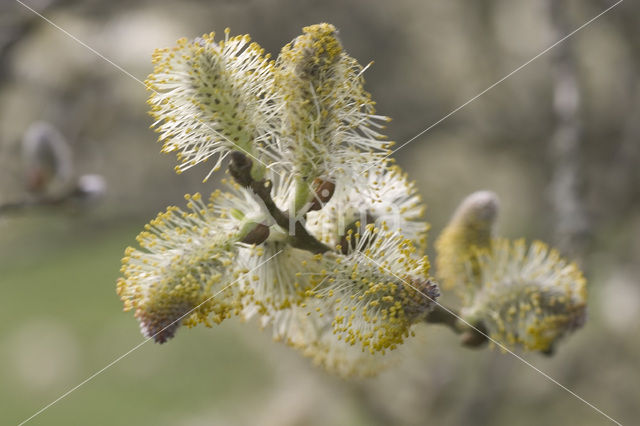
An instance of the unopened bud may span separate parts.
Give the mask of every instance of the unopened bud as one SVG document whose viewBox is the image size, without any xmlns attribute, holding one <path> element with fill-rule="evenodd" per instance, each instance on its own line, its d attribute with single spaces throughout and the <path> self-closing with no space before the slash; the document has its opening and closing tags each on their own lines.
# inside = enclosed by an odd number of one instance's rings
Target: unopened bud
<svg viewBox="0 0 640 426">
<path fill-rule="evenodd" d="M 499 202 L 496 193 L 484 190 L 475 192 L 466 197 L 459 206 L 454 214 L 451 224 L 468 227 L 470 231 L 474 229 L 477 233 L 481 230 L 486 232 L 486 237 L 488 238 L 497 218 L 499 207 Z"/>
<path fill-rule="evenodd" d="M 258 245 L 264 242 L 269 236 L 270 232 L 269 227 L 263 224 L 257 223 L 251 223 L 246 224 L 243 231 L 247 233 L 243 235 L 245 236 L 240 240 L 243 243 L 249 244 Z"/>
<path fill-rule="evenodd" d="M 463 292 L 467 291 L 464 281 L 466 277 L 466 262 L 470 261 L 474 274 L 479 274 L 473 249 L 488 249 L 491 245 L 495 224 L 499 209 L 499 203 L 496 194 L 490 191 L 477 191 L 465 198 L 456 210 L 450 222 L 440 235 L 435 245 L 438 254 L 437 261 L 438 276 L 445 288 L 456 288 Z"/>
<path fill-rule="evenodd" d="M 72 156 L 70 147 L 64 137 L 57 128 L 47 122 L 34 122 L 27 130 L 22 141 L 22 155 L 27 189 L 32 193 L 58 192 L 63 190 L 70 183 L 73 173 Z"/>
<path fill-rule="evenodd" d="M 308 211 L 312 211 L 321 210 L 326 203 L 329 202 L 333 195 L 335 190 L 335 183 L 330 181 L 325 180 L 318 178 L 316 178 L 313 185 L 314 189 L 314 196 L 309 207 Z"/>
</svg>

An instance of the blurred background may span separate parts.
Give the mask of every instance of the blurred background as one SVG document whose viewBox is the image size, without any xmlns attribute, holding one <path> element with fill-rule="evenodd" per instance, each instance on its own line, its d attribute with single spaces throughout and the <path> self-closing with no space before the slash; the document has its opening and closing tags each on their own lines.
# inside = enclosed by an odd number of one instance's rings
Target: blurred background
<svg viewBox="0 0 640 426">
<path fill-rule="evenodd" d="M 387 134 L 401 145 L 614 3 L 600 0 L 370 1 L 231 0 L 223 1 L 23 0 L 27 4 L 128 72 L 129 76 L 13 0 L 0 1 L 0 401 L 0 424 L 17 424 L 143 340 L 133 315 L 124 313 L 115 291 L 122 253 L 146 223 L 169 204 L 182 205 L 183 193 L 212 190 L 216 179 L 202 185 L 207 168 L 197 168 L 179 176 L 173 172 L 174 156 L 160 155 L 145 102 L 147 94 L 141 82 L 152 69 L 150 56 L 154 48 L 172 46 L 176 39 L 231 28 L 233 34 L 248 33 L 273 56 L 306 25 L 325 21 L 337 25 L 345 49 L 362 63 L 375 62 L 365 75 L 379 113 L 394 117 Z M 582 265 L 589 280 L 589 318 L 585 327 L 562 343 L 555 357 L 524 353 L 526 359 L 624 425 L 634 423 L 640 413 L 640 119 L 640 4 L 626 1 L 401 149 L 395 157 L 416 182 L 427 205 L 432 243 L 461 199 L 474 190 L 491 189 L 501 197 L 500 234 L 540 240 L 554 244 Z M 473 351 L 461 348 L 450 330 L 419 325 L 400 362 L 377 378 L 351 381 L 331 377 L 257 328 L 231 320 L 215 328 L 184 329 L 167 345 L 146 344 L 32 420 L 29 424 L 237 425 L 470 425 L 607 424 L 607 419 L 512 356 L 488 349 Z M 56 190 L 41 187 L 47 168 L 33 172 L 29 159 L 47 163 L 50 153 L 36 150 L 40 140 L 64 140 L 67 175 Z M 454 303 L 454 296 L 444 293 L 441 302 Z"/>
</svg>

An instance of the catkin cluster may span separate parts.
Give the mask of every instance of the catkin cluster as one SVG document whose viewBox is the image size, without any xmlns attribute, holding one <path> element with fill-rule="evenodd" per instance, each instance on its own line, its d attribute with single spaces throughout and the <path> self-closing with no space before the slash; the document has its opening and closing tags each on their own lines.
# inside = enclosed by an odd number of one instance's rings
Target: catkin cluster
<svg viewBox="0 0 640 426">
<path fill-rule="evenodd" d="M 174 47 L 157 50 L 153 56 L 154 70 L 147 80 L 151 113 L 164 152 L 176 152 L 178 173 L 212 159 L 211 174 L 228 161 L 231 178 L 223 180 L 225 191 L 215 190 L 208 198 L 198 194 L 186 196 L 186 208 L 170 207 L 149 223 L 138 237 L 139 248 L 127 247 L 117 288 L 126 310 L 133 310 L 145 337 L 163 343 L 173 337 L 181 326 L 212 325 L 231 317 L 254 319 L 272 331 L 274 338 L 285 342 L 328 369 L 343 375 L 368 375 L 378 373 L 387 362 L 388 354 L 412 335 L 412 327 L 428 318 L 440 295 L 425 254 L 429 226 L 423 219 L 424 207 L 413 183 L 388 157 L 391 144 L 382 133 L 388 118 L 376 114 L 370 95 L 364 90 L 363 67 L 346 53 L 332 24 L 309 25 L 273 59 L 246 35 L 232 37 L 227 29 L 221 41 L 212 33 L 192 40 L 180 39 Z M 439 241 L 439 271 L 444 283 L 462 293 L 465 307 L 461 314 L 475 323 L 482 323 L 494 337 L 533 349 L 546 350 L 564 332 L 576 326 L 584 293 L 575 283 L 583 282 L 579 272 L 540 244 L 527 251 L 521 245 L 492 240 L 491 230 L 497 207 L 486 193 L 463 206 Z"/>
</svg>

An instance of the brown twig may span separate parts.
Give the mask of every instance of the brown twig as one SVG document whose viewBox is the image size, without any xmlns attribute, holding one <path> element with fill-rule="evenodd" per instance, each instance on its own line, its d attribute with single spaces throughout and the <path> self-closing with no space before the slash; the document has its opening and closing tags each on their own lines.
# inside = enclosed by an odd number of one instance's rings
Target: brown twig
<svg viewBox="0 0 640 426">
<path fill-rule="evenodd" d="M 292 219 L 289 215 L 278 208 L 271 196 L 272 182 L 266 179 L 254 180 L 251 174 L 253 163 L 248 157 L 240 152 L 236 151 L 231 154 L 231 161 L 229 165 L 229 172 L 238 184 L 250 188 L 259 197 L 277 225 L 286 230 L 290 230 L 290 244 L 294 247 L 309 251 L 317 254 L 326 252 L 331 250 L 329 246 L 325 245 L 310 234 L 302 222 L 296 218 Z"/>
<path fill-rule="evenodd" d="M 425 318 L 425 322 L 431 324 L 441 324 L 446 326 L 451 329 L 454 333 L 461 335 L 461 341 L 462 345 L 471 348 L 476 348 L 482 346 L 488 342 L 486 335 L 486 329 L 481 323 L 471 326 L 461 321 L 458 313 L 451 309 L 445 307 L 437 303 Z"/>
<path fill-rule="evenodd" d="M 257 197 L 261 200 L 277 225 L 286 230 L 290 229 L 292 221 L 290 216 L 278 208 L 271 196 L 272 182 L 266 179 L 254 180 L 251 174 L 253 163 L 247 156 L 240 152 L 236 151 L 231 154 L 231 161 L 229 165 L 229 172 L 237 183 L 252 190 Z M 437 303 L 425 318 L 425 323 L 445 325 L 457 334 L 461 335 L 461 345 L 471 348 L 476 348 L 487 344 L 486 330 L 482 324 L 472 326 L 460 321 L 458 313 Z M 289 241 L 292 246 L 318 254 L 327 252 L 332 249 L 312 236 L 300 220 L 295 219 L 293 230 Z"/>
</svg>

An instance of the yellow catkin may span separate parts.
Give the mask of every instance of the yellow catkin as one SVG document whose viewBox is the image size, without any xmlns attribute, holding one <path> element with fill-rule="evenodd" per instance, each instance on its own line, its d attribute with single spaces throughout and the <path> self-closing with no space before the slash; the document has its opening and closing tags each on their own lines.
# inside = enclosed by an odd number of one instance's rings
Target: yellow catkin
<svg viewBox="0 0 640 426">
<path fill-rule="evenodd" d="M 471 267 L 473 276 L 478 274 L 478 268 L 474 253 L 476 249 L 490 249 L 492 238 L 493 230 L 498 211 L 498 204 L 497 197 L 490 191 L 480 191 L 470 195 L 459 205 L 450 222 L 441 233 L 435 244 L 437 256 L 436 262 L 437 274 L 438 279 L 445 289 L 455 289 L 463 299 L 467 293 L 468 280 L 466 268 Z"/>
<path fill-rule="evenodd" d="M 482 323 L 492 338 L 501 343 L 510 347 L 520 346 L 526 350 L 539 351 L 550 351 L 559 339 L 582 325 L 585 319 L 586 305 L 586 281 L 576 265 L 565 260 L 555 251 L 542 242 L 535 242 L 528 247 L 522 239 L 514 242 L 503 239 L 495 239 L 492 244 L 492 250 L 476 250 L 479 274 L 467 277 L 474 285 L 475 290 L 470 297 L 471 301 L 461 312 L 462 316 L 471 323 Z"/>
</svg>

